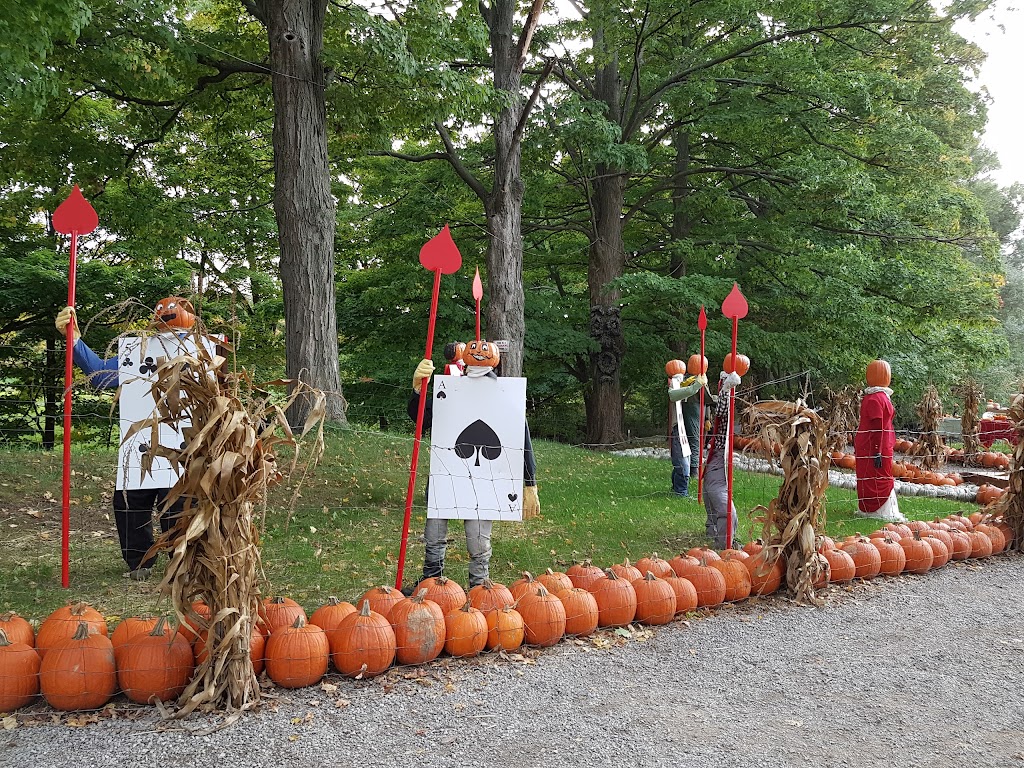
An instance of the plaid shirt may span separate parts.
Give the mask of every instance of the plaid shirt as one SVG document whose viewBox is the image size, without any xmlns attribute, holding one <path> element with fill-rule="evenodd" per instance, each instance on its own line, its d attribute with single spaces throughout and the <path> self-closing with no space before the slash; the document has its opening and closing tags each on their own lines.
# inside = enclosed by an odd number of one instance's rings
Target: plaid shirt
<svg viewBox="0 0 1024 768">
<path fill-rule="evenodd" d="M 720 393 L 714 408 L 712 419 L 712 430 L 709 434 L 707 440 L 709 449 L 713 447 L 716 450 L 725 450 L 727 443 L 727 429 L 729 414 L 730 393 L 721 394 L 721 385 L 719 391 Z"/>
</svg>

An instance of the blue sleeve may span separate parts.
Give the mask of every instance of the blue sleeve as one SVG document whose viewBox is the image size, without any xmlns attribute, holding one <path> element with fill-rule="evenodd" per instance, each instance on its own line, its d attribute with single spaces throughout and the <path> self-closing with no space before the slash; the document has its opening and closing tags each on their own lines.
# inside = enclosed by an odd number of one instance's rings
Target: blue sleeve
<svg viewBox="0 0 1024 768">
<path fill-rule="evenodd" d="M 112 358 L 104 360 L 100 358 L 88 347 L 83 340 L 79 339 L 73 347 L 73 358 L 75 363 L 86 375 L 93 387 L 99 389 L 116 388 L 119 382 L 118 369 L 119 360 L 116 356 Z"/>
<path fill-rule="evenodd" d="M 525 428 L 524 445 L 524 485 L 529 486 L 533 486 L 537 484 L 536 479 L 536 463 L 528 423 Z"/>
</svg>

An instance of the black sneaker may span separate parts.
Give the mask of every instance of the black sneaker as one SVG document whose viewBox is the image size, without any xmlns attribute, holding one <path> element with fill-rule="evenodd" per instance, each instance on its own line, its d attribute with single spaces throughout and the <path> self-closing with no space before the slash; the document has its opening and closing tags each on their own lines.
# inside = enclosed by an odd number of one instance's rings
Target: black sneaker
<svg viewBox="0 0 1024 768">
<path fill-rule="evenodd" d="M 415 590 L 415 585 L 409 585 L 407 586 L 403 586 L 400 591 L 406 597 L 410 597 L 414 594 Z"/>
</svg>

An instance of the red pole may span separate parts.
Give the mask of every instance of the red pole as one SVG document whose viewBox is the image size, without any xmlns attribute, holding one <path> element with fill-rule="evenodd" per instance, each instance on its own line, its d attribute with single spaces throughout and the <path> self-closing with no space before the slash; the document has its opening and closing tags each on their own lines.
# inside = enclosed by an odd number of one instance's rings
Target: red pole
<svg viewBox="0 0 1024 768">
<path fill-rule="evenodd" d="M 705 404 L 704 395 L 706 387 L 701 386 L 699 401 L 700 410 L 699 415 L 698 473 L 698 484 L 697 499 L 698 503 L 702 503 L 702 472 L 704 465 L 704 440 Z M 701 367 L 704 367 L 705 353 L 705 335 L 707 323 L 705 308 L 702 304 L 698 320 L 698 326 L 700 330 L 700 347 Z M 706 375 L 706 369 L 702 372 Z"/>
<path fill-rule="evenodd" d="M 733 530 L 733 517 L 732 513 L 733 501 L 733 465 L 734 443 L 735 395 L 735 387 L 729 390 L 729 407 L 727 469 L 727 515 L 726 548 L 732 548 Z M 738 318 L 733 318 L 732 337 L 732 359 L 734 372 L 736 368 L 737 350 Z"/>
<path fill-rule="evenodd" d="M 69 588 L 69 548 L 71 453 L 72 406 L 73 351 L 76 320 L 72 318 L 66 329 L 65 382 L 63 432 L 62 522 L 62 557 L 61 582 L 63 588 Z M 73 230 L 71 234 L 68 293 L 67 306 L 75 306 L 78 230 Z"/>
</svg>

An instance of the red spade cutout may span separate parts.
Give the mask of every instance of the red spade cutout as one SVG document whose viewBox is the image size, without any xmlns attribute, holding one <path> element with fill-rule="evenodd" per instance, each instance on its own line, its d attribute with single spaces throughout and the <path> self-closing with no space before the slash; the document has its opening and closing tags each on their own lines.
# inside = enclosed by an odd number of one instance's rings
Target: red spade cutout
<svg viewBox="0 0 1024 768">
<path fill-rule="evenodd" d="M 70 195 L 57 208 L 53 213 L 52 220 L 54 229 L 60 233 L 69 235 L 75 233 L 80 235 L 92 232 L 98 225 L 98 217 L 95 210 L 82 194 L 79 187 L 75 185 Z"/>
<path fill-rule="evenodd" d="M 483 293 L 482 284 L 478 267 L 476 270 L 472 286 L 472 296 L 478 301 L 482 299 Z"/>
<path fill-rule="evenodd" d="M 453 274 L 460 269 L 462 261 L 461 255 L 451 236 L 447 223 L 440 233 L 425 243 L 421 249 L 419 259 L 422 266 L 431 271 L 439 271 L 443 274 Z"/>
<path fill-rule="evenodd" d="M 702 304 L 700 311 L 697 324 L 700 331 L 706 330 L 707 324 L 707 318 L 704 306 Z"/>
<path fill-rule="evenodd" d="M 722 311 L 725 316 L 737 320 L 746 317 L 748 310 L 748 304 L 740 290 L 738 284 L 734 283 L 733 288 L 722 304 Z"/>
</svg>

